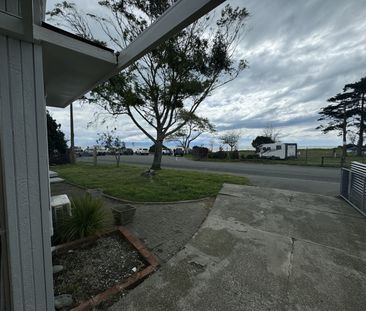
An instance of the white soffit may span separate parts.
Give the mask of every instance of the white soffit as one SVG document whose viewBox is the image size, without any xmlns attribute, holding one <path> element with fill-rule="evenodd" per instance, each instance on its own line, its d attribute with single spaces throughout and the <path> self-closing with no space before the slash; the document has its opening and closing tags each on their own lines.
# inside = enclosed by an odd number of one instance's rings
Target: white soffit
<svg viewBox="0 0 366 311">
<path fill-rule="evenodd" d="M 46 105 L 50 106 L 63 108 L 78 99 L 91 89 L 100 78 L 107 76 L 116 66 L 116 64 L 70 49 L 44 42 L 42 45 L 43 49 L 44 83 L 45 87 Z"/>
<path fill-rule="evenodd" d="M 95 86 L 97 81 L 100 81 L 102 77 L 106 77 L 117 65 L 117 60 L 112 50 L 100 47 L 88 41 L 50 25 L 44 24 L 41 26 L 34 25 L 34 39 L 42 42 L 43 51 L 44 83 L 45 87 L 46 103 L 48 106 L 59 107 L 63 108 L 78 99 Z"/>
</svg>

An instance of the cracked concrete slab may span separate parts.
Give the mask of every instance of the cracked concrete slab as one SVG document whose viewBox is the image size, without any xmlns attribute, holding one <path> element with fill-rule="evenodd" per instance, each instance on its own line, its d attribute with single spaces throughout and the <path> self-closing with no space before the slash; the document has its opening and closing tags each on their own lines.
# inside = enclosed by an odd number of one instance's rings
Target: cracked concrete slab
<svg viewBox="0 0 366 311">
<path fill-rule="evenodd" d="M 206 220 L 191 241 L 156 273 L 114 305 L 110 310 L 279 310 L 364 310 L 366 298 L 363 294 L 366 289 L 366 221 L 342 201 L 334 198 L 279 190 L 243 186 L 225 185 L 216 200 Z"/>
</svg>

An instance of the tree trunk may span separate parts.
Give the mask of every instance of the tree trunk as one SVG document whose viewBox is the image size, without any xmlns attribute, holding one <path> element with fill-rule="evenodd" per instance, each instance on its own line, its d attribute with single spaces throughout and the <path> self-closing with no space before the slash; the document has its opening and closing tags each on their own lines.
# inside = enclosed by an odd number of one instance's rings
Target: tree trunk
<svg viewBox="0 0 366 311">
<path fill-rule="evenodd" d="M 347 153 L 346 148 L 347 150 L 346 144 L 347 144 L 346 140 L 347 134 L 347 118 L 346 103 L 344 103 L 343 127 L 343 142 L 342 151 L 341 166 L 343 167 L 344 165 Z"/>
<path fill-rule="evenodd" d="M 163 140 L 159 139 L 157 139 L 155 143 L 155 147 L 153 163 L 152 164 L 151 169 L 155 170 L 159 170 L 161 169 L 162 151 Z"/>
<path fill-rule="evenodd" d="M 188 142 L 186 142 L 184 146 L 184 151 L 186 155 L 189 153 L 189 147 L 190 143 Z"/>
<path fill-rule="evenodd" d="M 364 131 L 364 95 L 363 93 L 361 100 L 361 111 L 360 122 L 359 137 L 358 141 L 357 154 L 358 156 L 362 156 L 363 141 Z"/>
<path fill-rule="evenodd" d="M 116 160 L 116 166 L 119 167 L 120 165 L 120 152 L 117 152 L 115 156 Z"/>
</svg>

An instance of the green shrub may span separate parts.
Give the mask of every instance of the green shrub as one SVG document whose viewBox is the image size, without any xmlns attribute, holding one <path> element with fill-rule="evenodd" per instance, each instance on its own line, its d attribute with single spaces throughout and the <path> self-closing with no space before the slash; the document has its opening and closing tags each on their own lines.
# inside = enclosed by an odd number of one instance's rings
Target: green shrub
<svg viewBox="0 0 366 311">
<path fill-rule="evenodd" d="M 204 147 L 194 146 L 191 153 L 194 158 L 203 159 L 208 157 L 209 149 Z"/>
<path fill-rule="evenodd" d="M 213 159 L 226 159 L 227 155 L 228 154 L 224 151 L 219 151 L 215 152 L 211 154 Z"/>
<path fill-rule="evenodd" d="M 237 150 L 232 151 L 228 152 L 230 160 L 231 159 L 239 159 L 239 151 Z"/>
<path fill-rule="evenodd" d="M 246 158 L 249 159 L 257 159 L 260 157 L 256 154 L 248 154 Z"/>
<path fill-rule="evenodd" d="M 70 241 L 96 234 L 104 229 L 108 226 L 107 216 L 106 212 L 103 207 L 102 200 L 93 198 L 90 194 L 87 194 L 83 197 L 71 200 L 71 204 L 72 216 L 66 216 L 62 221 L 60 234 L 63 241 Z"/>
</svg>

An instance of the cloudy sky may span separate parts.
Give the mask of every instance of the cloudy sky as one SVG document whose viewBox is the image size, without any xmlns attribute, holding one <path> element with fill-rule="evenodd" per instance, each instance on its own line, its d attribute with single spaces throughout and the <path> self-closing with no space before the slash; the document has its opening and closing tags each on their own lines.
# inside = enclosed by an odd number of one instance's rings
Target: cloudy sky
<svg viewBox="0 0 366 311">
<path fill-rule="evenodd" d="M 333 134 L 325 135 L 316 130 L 319 109 L 326 104 L 326 99 L 341 91 L 344 85 L 358 80 L 366 75 L 366 0 L 261 0 L 227 0 L 233 5 L 245 6 L 250 13 L 244 33 L 237 50 L 237 56 L 247 59 L 249 66 L 236 80 L 218 90 L 201 105 L 198 114 L 208 117 L 212 123 L 216 125 L 219 133 L 231 130 L 240 130 L 242 137 L 239 147 L 246 148 L 255 137 L 261 134 L 264 128 L 270 125 L 280 130 L 283 136 L 282 140 L 286 142 L 296 142 L 301 146 L 334 146 L 340 144 L 340 138 Z M 104 132 L 105 126 L 93 121 L 93 126 L 87 126 L 94 118 L 95 113 L 100 112 L 97 108 L 87 104 L 81 105 L 77 102 L 74 107 L 75 123 L 75 144 L 85 147 L 95 144 L 98 132 Z M 138 131 L 127 117 L 121 117 L 109 121 L 109 128 L 116 127 L 120 135 L 131 147 L 146 146 L 151 144 L 145 136 Z M 61 124 L 64 132 L 69 138 L 69 109 L 50 108 L 51 115 Z M 96 0 L 73 0 L 86 11 L 97 9 Z M 212 137 L 204 136 L 197 144 L 208 145 Z M 58 1 L 48 0 L 48 10 Z"/>
</svg>

